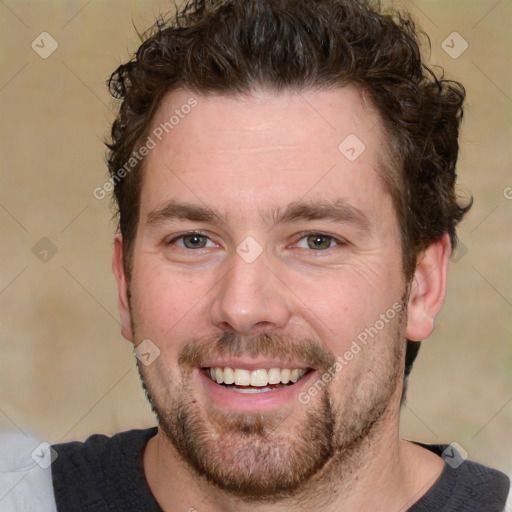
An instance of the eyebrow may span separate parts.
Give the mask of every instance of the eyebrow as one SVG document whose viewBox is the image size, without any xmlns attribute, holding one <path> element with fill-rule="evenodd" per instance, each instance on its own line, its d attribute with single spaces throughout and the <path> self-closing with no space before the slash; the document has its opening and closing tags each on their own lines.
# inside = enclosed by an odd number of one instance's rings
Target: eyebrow
<svg viewBox="0 0 512 512">
<path fill-rule="evenodd" d="M 324 220 L 351 224 L 363 231 L 370 231 L 371 223 L 366 214 L 361 210 L 350 204 L 345 199 L 339 199 L 335 201 L 323 201 L 299 202 L 293 203 L 282 209 L 277 210 L 270 218 L 274 226 L 280 223 L 287 223 L 304 220 Z"/>
<path fill-rule="evenodd" d="M 269 215 L 265 216 L 270 225 L 275 226 L 282 223 L 290 223 L 299 221 L 324 220 L 351 224 L 363 231 L 370 231 L 371 222 L 365 213 L 342 198 L 335 201 L 324 201 L 294 202 L 283 208 L 278 208 Z M 170 200 L 159 209 L 151 211 L 147 216 L 146 225 L 156 225 L 172 220 L 185 220 L 215 224 L 224 224 L 228 221 L 225 216 L 217 213 L 207 206 L 195 205 Z"/>
<path fill-rule="evenodd" d="M 206 206 L 201 206 L 178 202 L 171 200 L 166 202 L 162 208 L 152 211 L 147 215 L 146 224 L 151 225 L 160 224 L 170 220 L 187 220 L 199 222 L 214 223 L 221 223 L 225 221 L 222 217 Z"/>
</svg>

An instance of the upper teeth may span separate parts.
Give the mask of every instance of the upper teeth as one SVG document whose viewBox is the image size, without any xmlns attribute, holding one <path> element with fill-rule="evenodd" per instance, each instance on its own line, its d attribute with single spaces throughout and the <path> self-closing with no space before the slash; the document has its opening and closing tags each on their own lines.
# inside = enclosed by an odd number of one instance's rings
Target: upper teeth
<svg viewBox="0 0 512 512">
<path fill-rule="evenodd" d="M 268 370 L 264 369 L 258 369 L 251 371 L 244 369 L 225 367 L 211 367 L 209 371 L 210 378 L 220 384 L 234 384 L 242 386 L 252 386 L 263 387 L 269 384 L 277 384 L 281 383 L 286 384 L 290 382 L 296 383 L 307 371 L 303 369 L 288 369 L 272 368 Z"/>
</svg>

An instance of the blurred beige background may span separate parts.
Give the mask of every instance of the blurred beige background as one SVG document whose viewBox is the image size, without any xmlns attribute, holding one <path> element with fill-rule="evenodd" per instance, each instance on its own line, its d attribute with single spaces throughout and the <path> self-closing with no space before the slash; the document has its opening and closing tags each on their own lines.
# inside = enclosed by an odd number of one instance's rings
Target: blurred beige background
<svg viewBox="0 0 512 512">
<path fill-rule="evenodd" d="M 119 334 L 115 283 L 110 267 L 114 224 L 107 199 L 97 200 L 92 191 L 106 181 L 103 141 L 113 117 L 104 81 L 139 43 L 132 21 L 141 31 L 151 25 L 157 13 L 172 6 L 166 1 L 93 0 L 33 1 L 1 0 L 0 5 L 0 224 L 1 228 L 0 313 L 0 428 L 17 429 L 50 442 L 81 439 L 94 432 L 112 433 L 124 429 L 145 427 L 155 423 L 140 386 L 131 347 Z M 459 170 L 461 192 L 474 194 L 475 206 L 460 231 L 461 247 L 451 266 L 447 299 L 434 334 L 423 346 L 411 378 L 408 403 L 403 413 L 402 436 L 426 442 L 458 442 L 473 458 L 512 474 L 512 302 L 511 259 L 512 251 L 511 50 L 512 2 L 503 0 L 446 1 L 418 0 L 393 3 L 411 10 L 432 41 L 432 61 L 445 67 L 448 75 L 463 82 L 468 94 Z M 52 44 L 59 47 L 44 60 L 40 55 L 52 50 Z M 449 45 L 451 56 L 441 47 Z"/>
</svg>

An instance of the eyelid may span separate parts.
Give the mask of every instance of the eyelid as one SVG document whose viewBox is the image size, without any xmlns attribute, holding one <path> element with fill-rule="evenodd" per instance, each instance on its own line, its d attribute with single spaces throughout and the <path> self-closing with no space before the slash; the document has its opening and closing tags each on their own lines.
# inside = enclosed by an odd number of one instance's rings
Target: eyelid
<svg viewBox="0 0 512 512">
<path fill-rule="evenodd" d="M 342 237 L 318 230 L 311 230 L 298 233 L 294 236 L 293 246 L 301 240 L 313 235 L 318 235 L 330 238 L 339 246 L 348 245 L 348 241 Z M 218 247 L 220 244 L 213 240 L 211 236 L 203 231 L 199 230 L 191 230 L 173 234 L 171 238 L 164 239 L 164 245 L 175 245 L 176 241 L 185 237 L 194 235 L 203 236 Z"/>
<path fill-rule="evenodd" d="M 295 240 L 292 244 L 297 244 L 301 240 L 310 236 L 314 235 L 318 235 L 326 237 L 331 239 L 336 242 L 336 244 L 341 246 L 344 245 L 348 245 L 348 241 L 342 237 L 325 232 L 316 230 L 310 230 L 312 231 L 307 231 L 299 233 L 294 236 Z"/>
<path fill-rule="evenodd" d="M 217 246 L 219 246 L 219 244 L 213 240 L 211 236 L 204 232 L 199 230 L 193 230 L 189 231 L 186 231 L 179 233 L 172 234 L 172 238 L 168 238 L 164 239 L 164 245 L 176 245 L 176 241 L 183 238 L 187 236 L 195 236 L 193 235 L 201 236 L 206 238 L 210 241 Z M 208 247 L 202 248 L 204 249 Z"/>
</svg>

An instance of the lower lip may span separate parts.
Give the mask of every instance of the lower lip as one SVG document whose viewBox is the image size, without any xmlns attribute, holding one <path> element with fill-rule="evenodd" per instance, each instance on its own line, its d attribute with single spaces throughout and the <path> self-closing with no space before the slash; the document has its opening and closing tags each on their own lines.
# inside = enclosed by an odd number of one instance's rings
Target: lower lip
<svg viewBox="0 0 512 512">
<path fill-rule="evenodd" d="M 298 402 L 298 394 L 314 379 L 315 371 L 311 371 L 294 384 L 270 391 L 250 394 L 233 391 L 221 385 L 216 383 L 206 376 L 203 370 L 196 369 L 201 383 L 209 397 L 217 405 L 223 408 L 249 413 L 269 411 L 283 407 L 295 401 Z"/>
</svg>

